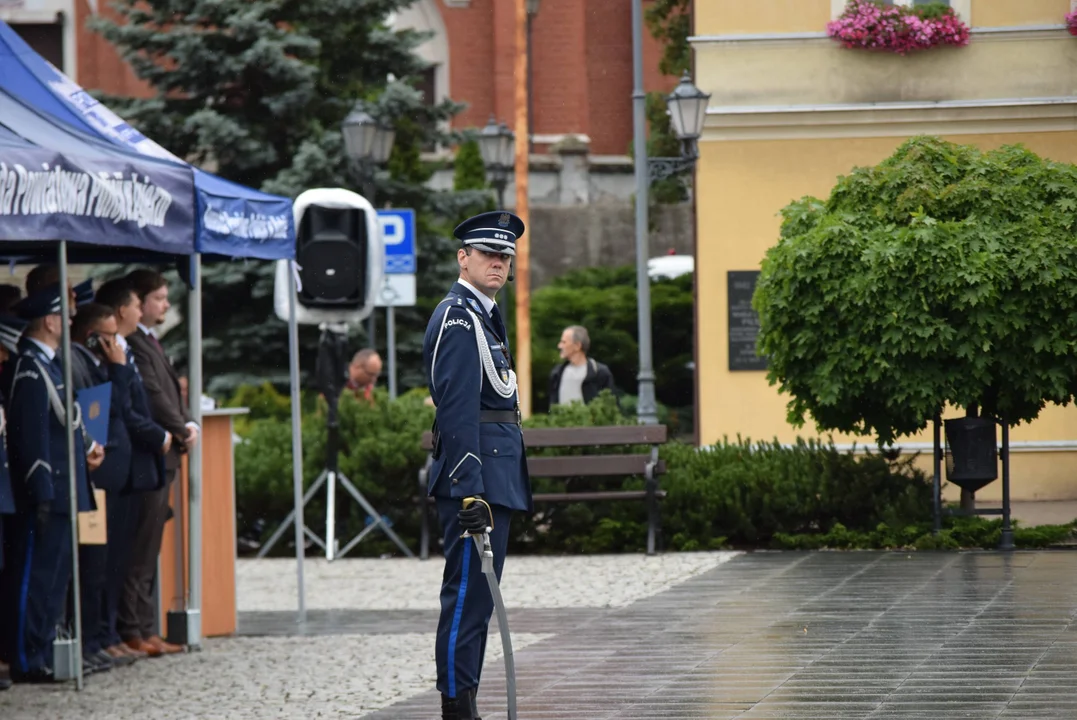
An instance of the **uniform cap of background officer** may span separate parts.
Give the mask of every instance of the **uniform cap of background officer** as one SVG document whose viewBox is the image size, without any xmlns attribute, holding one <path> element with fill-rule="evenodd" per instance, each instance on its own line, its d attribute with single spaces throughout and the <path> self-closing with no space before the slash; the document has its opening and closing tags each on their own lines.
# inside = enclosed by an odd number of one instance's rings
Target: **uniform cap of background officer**
<svg viewBox="0 0 1077 720">
<path fill-rule="evenodd" d="M 23 332 L 28 325 L 28 321 L 12 315 L 4 314 L 0 316 L 0 344 L 12 354 L 18 354 L 17 346 Z"/>
<path fill-rule="evenodd" d="M 90 303 L 94 301 L 93 283 L 92 279 L 88 279 L 72 288 L 76 297 L 76 306 L 82 306 Z"/>
<path fill-rule="evenodd" d="M 28 321 L 55 314 L 61 314 L 61 300 L 59 284 L 53 284 L 30 294 L 14 306 L 14 310 L 19 317 Z"/>
<path fill-rule="evenodd" d="M 515 243 L 524 232 L 525 228 L 523 221 L 514 214 L 504 211 L 493 211 L 476 215 L 461 223 L 454 229 L 454 236 L 461 240 L 464 247 L 474 247 L 482 251 L 515 256 Z"/>
</svg>

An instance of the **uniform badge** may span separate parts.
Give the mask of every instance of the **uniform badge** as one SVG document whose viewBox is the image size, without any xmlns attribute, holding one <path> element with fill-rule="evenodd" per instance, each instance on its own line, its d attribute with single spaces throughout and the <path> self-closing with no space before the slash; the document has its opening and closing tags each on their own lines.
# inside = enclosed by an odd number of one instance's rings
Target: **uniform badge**
<svg viewBox="0 0 1077 720">
<path fill-rule="evenodd" d="M 510 220 L 510 215 L 507 213 L 502 213 L 498 219 L 497 223 L 500 227 L 504 228 L 508 227 Z"/>
<path fill-rule="evenodd" d="M 502 368 L 500 372 L 500 375 L 503 383 L 508 383 L 509 379 L 508 373 L 506 369 Z"/>
<path fill-rule="evenodd" d="M 472 308 L 477 314 L 482 312 L 477 302 L 469 297 L 467 301 Z"/>
</svg>

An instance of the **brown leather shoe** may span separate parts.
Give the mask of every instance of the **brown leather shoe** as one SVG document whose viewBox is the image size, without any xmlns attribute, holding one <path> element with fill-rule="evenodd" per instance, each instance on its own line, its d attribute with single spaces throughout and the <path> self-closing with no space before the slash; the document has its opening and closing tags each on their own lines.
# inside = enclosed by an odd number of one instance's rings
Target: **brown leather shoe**
<svg viewBox="0 0 1077 720">
<path fill-rule="evenodd" d="M 124 641 L 128 648 L 144 653 L 150 657 L 157 657 L 163 653 L 155 646 L 140 638 L 134 638 Z"/>
<path fill-rule="evenodd" d="M 109 654 L 124 655 L 130 657 L 136 660 L 140 660 L 148 657 L 147 653 L 131 648 L 126 644 L 121 642 L 121 643 L 108 649 Z"/>
<path fill-rule="evenodd" d="M 168 643 L 158 636 L 151 636 L 146 642 L 157 649 L 161 654 L 174 654 L 183 652 L 184 648 L 181 646 Z"/>
</svg>

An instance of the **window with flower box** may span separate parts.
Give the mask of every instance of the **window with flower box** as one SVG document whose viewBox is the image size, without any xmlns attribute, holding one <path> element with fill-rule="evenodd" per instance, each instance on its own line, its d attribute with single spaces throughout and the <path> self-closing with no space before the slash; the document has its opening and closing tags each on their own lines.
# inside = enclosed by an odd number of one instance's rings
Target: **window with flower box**
<svg viewBox="0 0 1077 720">
<path fill-rule="evenodd" d="M 957 15 L 967 24 L 971 26 L 971 8 L 972 0 L 879 0 L 881 4 L 911 7 L 927 5 L 938 3 L 951 6 Z M 847 0 L 831 0 L 831 19 L 835 19 L 842 14 L 847 4 Z"/>
</svg>

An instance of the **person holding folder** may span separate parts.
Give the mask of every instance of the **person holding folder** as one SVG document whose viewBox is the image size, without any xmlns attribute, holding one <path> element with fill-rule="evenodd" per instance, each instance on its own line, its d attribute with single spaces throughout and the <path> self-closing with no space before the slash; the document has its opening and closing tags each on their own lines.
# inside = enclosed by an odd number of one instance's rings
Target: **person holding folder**
<svg viewBox="0 0 1077 720">
<path fill-rule="evenodd" d="M 124 419 L 124 409 L 129 400 L 133 372 L 117 339 L 117 321 L 111 307 L 91 302 L 82 304 L 72 326 L 72 366 L 74 387 L 82 412 L 87 433 L 106 449 L 104 462 L 88 476 L 96 494 L 103 495 L 107 539 L 105 544 L 84 544 L 80 546 L 80 572 L 83 621 L 83 664 L 88 673 L 104 671 L 133 662 L 136 657 L 113 647 L 119 643 L 110 642 L 114 614 L 109 611 L 117 602 L 110 602 L 110 595 L 116 596 L 116 566 L 126 552 L 121 537 L 124 514 L 124 500 L 119 497 L 127 485 L 131 464 L 131 439 Z"/>
<path fill-rule="evenodd" d="M 30 295 L 16 306 L 19 315 L 30 322 L 19 342 L 11 388 L 8 394 L 8 431 L 11 475 L 16 508 L 8 536 L 12 575 L 23 580 L 17 584 L 4 583 L 0 589 L 6 606 L 16 610 L 0 620 L 8 624 L 6 656 L 12 659 L 11 677 L 17 683 L 52 683 L 52 649 L 57 624 L 62 623 L 72 564 L 71 505 L 81 512 L 94 509 L 86 470 L 100 466 L 105 450 L 98 444 L 84 445 L 80 413 L 75 409 L 75 478 L 69 478 L 65 407 L 62 401 L 64 390 L 63 368 L 57 355 L 62 329 L 59 285 L 51 285 Z M 77 496 L 71 499 L 72 486 Z"/>
</svg>

